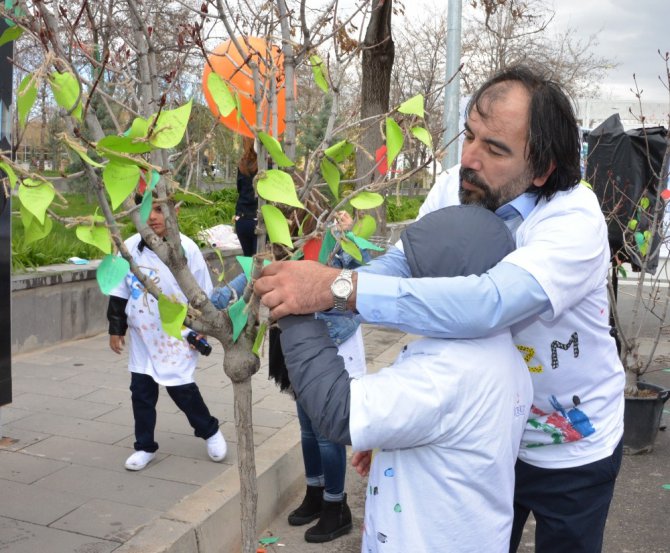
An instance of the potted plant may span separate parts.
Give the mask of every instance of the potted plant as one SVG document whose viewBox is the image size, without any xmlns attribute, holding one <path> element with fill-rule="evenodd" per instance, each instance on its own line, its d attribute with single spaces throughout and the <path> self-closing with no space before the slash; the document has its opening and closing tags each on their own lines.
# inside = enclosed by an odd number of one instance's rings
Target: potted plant
<svg viewBox="0 0 670 553">
<path fill-rule="evenodd" d="M 670 327 L 667 321 L 670 314 L 670 288 L 668 281 L 670 234 L 668 175 L 670 160 L 670 137 L 664 127 L 645 127 L 641 117 L 642 128 L 625 132 L 617 114 L 592 131 L 588 138 L 589 152 L 587 163 L 586 178 L 598 196 L 608 223 L 609 240 L 612 253 L 612 265 L 609 281 L 612 329 L 626 374 L 624 429 L 624 452 L 630 454 L 651 452 L 659 428 L 664 404 L 670 396 L 670 390 L 647 381 L 645 376 L 661 369 L 658 347 Z M 619 287 L 621 277 L 625 278 L 625 287 Z"/>
</svg>

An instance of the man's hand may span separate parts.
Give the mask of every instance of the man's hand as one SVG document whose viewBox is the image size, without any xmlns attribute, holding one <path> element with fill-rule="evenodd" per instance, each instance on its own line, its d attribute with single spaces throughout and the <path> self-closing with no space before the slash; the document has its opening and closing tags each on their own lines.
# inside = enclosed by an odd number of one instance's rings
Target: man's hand
<svg viewBox="0 0 670 553">
<path fill-rule="evenodd" d="M 110 335 L 109 343 L 110 347 L 115 353 L 120 354 L 122 353 L 125 342 L 125 337 L 116 335 Z"/>
<path fill-rule="evenodd" d="M 362 477 L 368 476 L 372 460 L 372 451 L 370 450 L 365 451 L 355 452 L 352 457 L 352 465 L 358 473 Z"/>
<path fill-rule="evenodd" d="M 261 297 L 261 302 L 270 309 L 270 316 L 275 320 L 290 314 L 306 314 L 325 310 L 333 307 L 333 301 L 330 286 L 339 273 L 339 269 L 328 267 L 314 261 L 284 261 L 272 263 L 263 269 L 262 276 L 254 283 L 254 292 Z M 355 297 L 355 288 L 351 297 Z M 349 301 L 355 305 L 355 299 Z"/>
</svg>

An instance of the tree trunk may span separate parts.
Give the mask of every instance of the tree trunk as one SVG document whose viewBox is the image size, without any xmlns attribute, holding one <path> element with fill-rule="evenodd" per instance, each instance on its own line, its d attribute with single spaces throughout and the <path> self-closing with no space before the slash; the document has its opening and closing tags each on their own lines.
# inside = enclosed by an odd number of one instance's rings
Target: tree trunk
<svg viewBox="0 0 670 553">
<path fill-rule="evenodd" d="M 394 45 L 391 33 L 392 0 L 373 0 L 373 11 L 367 28 L 363 46 L 362 63 L 361 117 L 363 120 L 388 112 L 392 69 L 394 57 Z M 374 179 L 375 153 L 384 143 L 384 138 L 381 133 L 379 125 L 375 123 L 363 122 L 361 129 L 360 143 L 362 147 L 357 150 L 356 159 L 356 173 L 359 187 L 370 183 Z M 386 209 L 382 206 L 377 209 L 376 217 L 381 231 L 385 231 L 386 221 Z"/>
<path fill-rule="evenodd" d="M 240 482 L 240 514 L 242 553 L 255 553 L 257 546 L 257 480 L 256 475 L 252 417 L 252 394 L 251 377 L 258 371 L 260 364 L 258 357 L 251 353 L 251 343 L 243 333 L 235 345 L 226 349 L 224 360 L 224 371 L 233 383 L 235 425 L 237 436 L 238 469 Z"/>
</svg>

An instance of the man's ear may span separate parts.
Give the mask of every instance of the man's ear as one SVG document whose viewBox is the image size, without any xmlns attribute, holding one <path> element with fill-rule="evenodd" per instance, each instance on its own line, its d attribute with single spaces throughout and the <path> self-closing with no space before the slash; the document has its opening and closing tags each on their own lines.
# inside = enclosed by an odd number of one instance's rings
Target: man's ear
<svg viewBox="0 0 670 553">
<path fill-rule="evenodd" d="M 556 168 L 556 163 L 552 160 L 549 165 L 548 169 L 544 174 L 534 178 L 532 182 L 534 186 L 539 187 L 543 187 L 549 177 L 553 172 Z"/>
</svg>

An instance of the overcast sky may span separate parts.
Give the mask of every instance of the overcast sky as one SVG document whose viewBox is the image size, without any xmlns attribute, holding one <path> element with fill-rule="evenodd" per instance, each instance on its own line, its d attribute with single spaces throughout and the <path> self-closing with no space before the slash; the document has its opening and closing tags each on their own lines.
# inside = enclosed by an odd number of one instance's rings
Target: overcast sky
<svg viewBox="0 0 670 553">
<path fill-rule="evenodd" d="M 645 90 L 643 96 L 646 101 L 668 102 L 668 92 L 659 81 L 658 76 L 665 73 L 665 65 L 657 53 L 659 49 L 664 53 L 670 50 L 670 0 L 545 0 L 546 6 L 553 7 L 555 17 L 548 30 L 554 34 L 573 26 L 586 40 L 590 34 L 598 34 L 599 43 L 596 53 L 619 64 L 616 68 L 612 69 L 601 85 L 601 96 L 607 99 L 636 100 L 630 89 L 634 86 L 633 73 L 635 73 L 639 87 Z M 402 0 L 405 6 L 405 12 L 409 17 L 423 6 L 434 6 L 447 17 L 448 0 Z M 464 12 L 469 9 L 470 0 L 461 0 Z"/>
<path fill-rule="evenodd" d="M 668 91 L 659 83 L 658 75 L 665 75 L 665 66 L 658 53 L 659 48 L 663 54 L 670 50 L 670 0 L 554 0 L 554 9 L 556 13 L 554 24 L 557 30 L 568 27 L 574 27 L 586 36 L 599 32 L 598 54 L 615 60 L 620 65 L 611 71 L 601 86 L 601 95 L 606 98 L 611 97 L 615 99 L 635 99 L 629 89 L 634 86 L 633 73 L 635 73 L 639 87 L 644 89 L 643 98 L 649 101 L 668 101 Z"/>
</svg>

